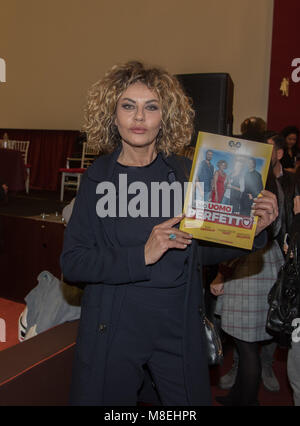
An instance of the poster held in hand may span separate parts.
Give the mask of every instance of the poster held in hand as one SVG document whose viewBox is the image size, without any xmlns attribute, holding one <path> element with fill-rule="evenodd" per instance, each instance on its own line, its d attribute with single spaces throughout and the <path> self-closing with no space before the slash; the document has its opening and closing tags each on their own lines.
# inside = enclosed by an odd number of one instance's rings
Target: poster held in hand
<svg viewBox="0 0 300 426">
<path fill-rule="evenodd" d="M 272 154 L 272 146 L 267 144 L 203 132 L 199 132 L 194 158 L 184 205 L 185 218 L 181 222 L 180 229 L 192 234 L 195 238 L 217 243 L 248 249 L 252 249 L 258 217 L 252 215 L 252 207 L 255 199 L 265 187 Z"/>
</svg>

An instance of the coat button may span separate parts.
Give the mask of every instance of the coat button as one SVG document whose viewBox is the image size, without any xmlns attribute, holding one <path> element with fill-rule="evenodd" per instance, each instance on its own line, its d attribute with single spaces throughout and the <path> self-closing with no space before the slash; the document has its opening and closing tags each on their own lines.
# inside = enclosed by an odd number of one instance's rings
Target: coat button
<svg viewBox="0 0 300 426">
<path fill-rule="evenodd" d="M 100 324 L 99 329 L 100 332 L 103 333 L 105 332 L 107 328 L 106 324 Z"/>
</svg>

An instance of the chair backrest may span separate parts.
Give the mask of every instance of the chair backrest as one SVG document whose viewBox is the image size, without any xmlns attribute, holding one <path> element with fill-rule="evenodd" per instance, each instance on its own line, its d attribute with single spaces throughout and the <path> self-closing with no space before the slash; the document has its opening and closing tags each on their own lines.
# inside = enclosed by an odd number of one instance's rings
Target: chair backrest
<svg viewBox="0 0 300 426">
<path fill-rule="evenodd" d="M 8 140 L 2 140 L 4 139 L 0 140 L 0 148 L 14 149 L 14 141 Z"/>
<path fill-rule="evenodd" d="M 24 160 L 24 163 L 27 164 L 28 160 L 28 153 L 29 149 L 30 141 L 11 141 L 13 144 L 13 149 L 17 150 L 21 152 Z"/>
<path fill-rule="evenodd" d="M 9 141 L 0 140 L 0 148 L 5 148 L 20 151 L 24 160 L 24 164 L 27 164 L 28 157 L 28 153 L 30 142 L 31 141 L 25 141 L 7 140 Z M 6 145 L 5 147 L 5 143 L 6 141 Z"/>
<path fill-rule="evenodd" d="M 84 142 L 83 145 L 82 155 L 81 164 L 81 168 L 88 168 L 99 155 L 99 151 L 100 151 L 99 147 L 96 147 L 92 145 L 90 145 L 86 142 Z"/>
</svg>

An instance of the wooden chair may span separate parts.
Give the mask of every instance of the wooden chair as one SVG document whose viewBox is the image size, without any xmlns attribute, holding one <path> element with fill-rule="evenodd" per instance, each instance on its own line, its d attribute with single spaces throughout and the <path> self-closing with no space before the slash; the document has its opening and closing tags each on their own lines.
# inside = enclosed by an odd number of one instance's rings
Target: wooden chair
<svg viewBox="0 0 300 426">
<path fill-rule="evenodd" d="M 20 151 L 22 154 L 26 171 L 25 187 L 27 195 L 29 193 L 30 171 L 31 166 L 28 162 L 28 156 L 30 141 L 26 141 L 8 140 L 9 141 L 0 140 L 0 148 L 5 148 Z"/>
<path fill-rule="evenodd" d="M 26 171 L 26 176 L 25 185 L 26 193 L 29 194 L 30 173 L 30 171 L 31 166 L 28 162 L 28 155 L 30 143 L 30 141 L 18 141 L 14 140 L 16 141 L 8 141 L 12 143 L 12 149 L 16 150 L 21 152 L 23 157 L 24 162 Z"/>
<path fill-rule="evenodd" d="M 9 140 L 5 140 L 1 139 L 0 142 L 0 148 L 5 149 L 14 149 L 13 147 L 13 143 L 14 141 Z"/>
<path fill-rule="evenodd" d="M 66 168 L 58 169 L 62 173 L 61 186 L 60 201 L 63 201 L 65 188 L 75 189 L 77 192 L 79 187 L 82 174 L 85 172 L 88 167 L 92 164 L 95 159 L 99 154 L 99 148 L 90 145 L 86 142 L 84 142 L 83 145 L 81 158 L 76 158 L 68 157 L 66 163 Z M 70 161 L 75 162 L 80 162 L 80 167 L 76 168 L 70 168 Z"/>
</svg>

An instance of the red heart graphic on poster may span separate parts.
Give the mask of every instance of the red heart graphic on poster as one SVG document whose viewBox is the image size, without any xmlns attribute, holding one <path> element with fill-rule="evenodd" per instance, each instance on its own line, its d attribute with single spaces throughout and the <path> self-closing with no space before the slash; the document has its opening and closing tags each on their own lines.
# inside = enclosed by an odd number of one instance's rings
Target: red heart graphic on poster
<svg viewBox="0 0 300 426">
<path fill-rule="evenodd" d="M 253 222 L 253 219 L 249 218 L 244 218 L 243 221 L 243 226 L 247 228 L 250 228 Z"/>
</svg>

